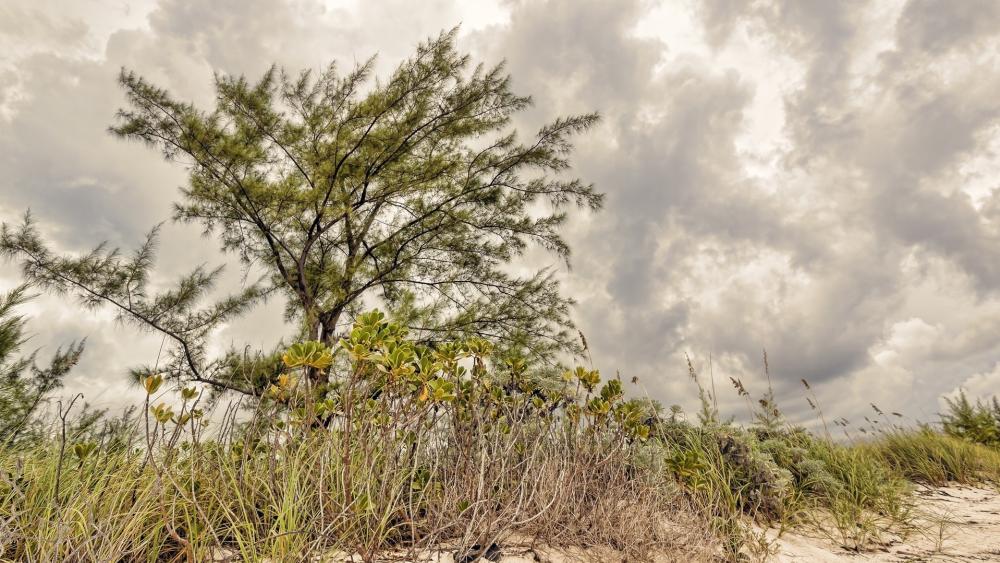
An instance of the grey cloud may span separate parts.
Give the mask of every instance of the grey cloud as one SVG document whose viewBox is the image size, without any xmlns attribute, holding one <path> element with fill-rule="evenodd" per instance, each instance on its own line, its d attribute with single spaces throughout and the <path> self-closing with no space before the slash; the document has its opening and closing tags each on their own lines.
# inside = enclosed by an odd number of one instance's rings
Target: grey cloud
<svg viewBox="0 0 1000 563">
<path fill-rule="evenodd" d="M 576 245 L 588 249 L 577 269 L 586 276 L 594 257 L 599 255 L 600 271 L 610 272 L 606 284 L 615 304 L 628 318 L 628 329 L 649 340 L 671 332 L 687 316 L 671 306 L 660 312 L 648 299 L 662 290 L 659 274 L 665 265 L 656 263 L 658 249 L 670 224 L 687 221 L 683 208 L 694 205 L 717 189 L 728 162 L 734 164 L 730 139 L 740 124 L 741 110 L 750 96 L 735 74 L 715 76 L 692 69 L 683 69 L 658 78 L 653 72 L 664 46 L 629 36 L 628 31 L 640 15 L 640 3 L 608 3 L 548 2 L 523 4 L 514 12 L 500 52 L 508 58 L 514 76 L 527 92 L 558 92 L 548 97 L 545 113 L 594 110 L 604 113 L 607 129 L 600 132 L 614 138 L 614 144 L 586 141 L 578 156 L 579 171 L 608 193 L 608 205 L 594 231 Z M 601 348 L 610 348 L 626 344 L 617 334 L 609 334 Z M 648 107 L 663 115 L 651 121 L 641 117 L 638 112 Z"/>
<path fill-rule="evenodd" d="M 531 57 L 510 56 L 515 76 L 532 76 L 540 84 L 528 83 L 528 90 L 572 88 L 570 107 L 591 105 L 607 114 L 607 129 L 601 132 L 615 142 L 586 144 L 579 155 L 579 170 L 608 192 L 608 208 L 575 245 L 586 249 L 578 286 L 599 285 L 598 298 L 580 297 L 585 328 L 599 353 L 650 376 L 662 366 L 675 361 L 682 345 L 736 355 L 745 369 L 759 361 L 760 349 L 770 341 L 780 348 L 789 370 L 825 379 L 865 363 L 867 346 L 879 326 L 851 337 L 819 318 L 778 327 L 762 322 L 770 316 L 794 315 L 794 311 L 768 310 L 757 295 L 735 292 L 723 306 L 709 309 L 699 306 L 698 284 L 707 282 L 695 273 L 706 257 L 703 242 L 716 241 L 716 260 L 725 265 L 753 264 L 757 249 L 774 248 L 790 254 L 797 265 L 809 264 L 825 251 L 821 236 L 785 218 L 785 206 L 746 177 L 733 142 L 744 126 L 744 113 L 755 92 L 736 72 L 721 72 L 689 65 L 655 74 L 657 59 L 646 54 L 651 45 L 630 37 L 628 31 L 637 17 L 636 4 L 621 5 L 613 18 L 597 10 L 581 10 L 571 18 L 564 18 L 568 3 L 532 4 L 526 15 L 515 13 L 508 40 L 514 45 L 536 45 Z M 547 53 L 550 43 L 533 37 L 539 27 L 555 38 L 552 54 L 538 56 L 538 44 Z M 616 89 L 603 88 L 608 60 L 620 61 L 614 71 Z M 601 31 L 595 34 L 570 35 L 563 26 Z M 835 308 L 838 319 L 855 312 L 851 307 Z M 651 386 L 663 388 L 671 382 L 653 380 Z M 545 62 L 567 51 L 555 64 Z M 574 40 L 572 50 L 563 43 Z"/>
<path fill-rule="evenodd" d="M 180 178 L 142 148 L 126 145 L 111 138 L 105 132 L 119 101 L 115 83 L 115 70 L 97 63 L 69 61 L 46 54 L 37 54 L 25 59 L 21 77 L 30 96 L 18 104 L 16 117 L 0 131 L 0 165 L 4 171 L 5 197 L 0 202 L 0 207 L 9 218 L 30 207 L 35 211 L 38 219 L 59 226 L 55 236 L 64 244 L 76 249 L 105 239 L 117 244 L 129 243 L 168 213 L 168 199 Z"/>
<path fill-rule="evenodd" d="M 490 51 L 491 59 L 505 59 L 509 61 L 515 87 L 533 95 L 537 104 L 536 116 L 546 119 L 555 107 L 564 112 L 602 111 L 612 117 L 609 112 L 639 103 L 650 83 L 652 67 L 660 58 L 664 46 L 658 41 L 630 37 L 628 31 L 641 14 L 639 2 L 626 1 L 610 2 L 585 0 L 576 2 L 564 1 L 521 2 L 512 9 L 509 27 L 502 30 L 487 30 L 493 40 L 484 37 L 480 40 Z"/>
<path fill-rule="evenodd" d="M 280 53 L 285 60 L 280 62 L 297 66 L 311 66 L 323 64 L 321 39 L 342 44 L 353 35 L 341 29 L 334 29 L 327 38 L 319 37 L 308 28 L 325 18 L 326 10 L 320 2 L 307 1 L 291 3 L 275 0 L 226 0 L 206 3 L 177 0 L 166 0 L 150 15 L 149 22 L 154 33 L 173 47 L 172 54 L 180 51 L 195 59 L 202 60 L 213 70 L 235 74 L 259 74 L 269 67 Z M 311 57 L 313 48 L 320 51 Z"/>
<path fill-rule="evenodd" d="M 753 3 L 738 0 L 704 0 L 698 5 L 701 21 L 705 28 L 706 39 L 711 46 L 718 47 L 728 39 L 739 20 L 753 9 Z"/>
<path fill-rule="evenodd" d="M 983 36 L 995 35 L 1000 17 L 1000 4 L 991 0 L 970 0 L 958 2 L 943 0 L 910 0 L 904 9 L 897 26 L 897 35 L 900 45 L 907 49 L 917 49 L 938 54 L 973 45 Z"/>
<path fill-rule="evenodd" d="M 879 193 L 878 211 L 883 222 L 903 242 L 916 245 L 930 252 L 941 254 L 956 262 L 966 274 L 972 277 L 977 287 L 982 291 L 994 292 L 1000 289 L 1000 237 L 975 209 L 965 194 L 946 196 L 927 190 L 911 190 L 902 197 Z"/>
<path fill-rule="evenodd" d="M 53 46 L 57 45 L 62 47 L 79 45 L 83 42 L 87 32 L 87 27 L 83 21 L 57 13 L 49 13 L 36 6 L 25 3 L 10 1 L 0 5 L 0 44 L 10 49 L 24 48 L 26 42 L 31 47 Z"/>
<path fill-rule="evenodd" d="M 979 149 L 979 134 L 996 122 L 996 97 L 983 95 L 998 78 L 988 67 L 975 68 L 967 79 L 941 76 L 931 55 L 906 53 L 913 46 L 903 39 L 898 50 L 884 53 L 875 80 L 864 86 L 881 90 L 881 99 L 853 95 L 858 78 L 851 32 L 842 24 L 832 24 L 812 44 L 819 50 L 799 58 L 810 65 L 804 88 L 786 104 L 788 128 L 796 142 L 791 166 L 800 165 L 814 174 L 826 174 L 836 170 L 850 171 L 849 177 L 823 186 L 833 201 L 846 202 L 865 215 L 853 219 L 858 230 L 847 236 L 866 238 L 886 252 L 880 261 L 843 264 L 855 277 L 855 287 L 841 287 L 837 294 L 862 290 L 871 294 L 874 315 L 831 311 L 830 320 L 841 319 L 843 332 L 858 338 L 842 355 L 861 359 L 876 342 L 886 320 L 895 315 L 908 286 L 919 282 L 919 278 L 900 279 L 904 259 L 922 251 L 949 258 L 984 291 L 998 288 L 996 230 L 972 205 L 970 199 L 959 191 L 947 195 L 948 190 L 961 189 L 941 177 L 955 171 L 962 157 Z M 919 26 L 926 44 L 934 33 L 943 33 L 941 41 L 953 41 L 951 23 L 940 28 L 933 20 L 936 14 L 923 3 L 910 2 L 900 18 L 900 38 Z M 831 366 L 826 376 L 842 375 L 864 367 L 864 360 L 851 365 Z M 984 39 L 961 31 L 965 45 Z M 856 245 L 846 257 L 851 261 L 862 253 Z M 808 21 L 842 21 L 842 17 L 819 20 L 812 16 Z"/>
</svg>

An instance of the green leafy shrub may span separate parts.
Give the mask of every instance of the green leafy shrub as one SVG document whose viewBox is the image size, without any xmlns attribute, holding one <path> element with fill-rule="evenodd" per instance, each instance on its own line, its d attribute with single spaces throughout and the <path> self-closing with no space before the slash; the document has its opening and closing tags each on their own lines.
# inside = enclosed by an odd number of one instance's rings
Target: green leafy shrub
<svg viewBox="0 0 1000 563">
<path fill-rule="evenodd" d="M 17 560 L 131 560 L 155 553 L 166 559 L 205 559 L 215 553 L 244 560 L 299 560 L 343 552 L 374 560 L 386 553 L 405 558 L 439 545 L 450 545 L 463 557 L 473 557 L 489 546 L 511 540 L 608 547 L 637 560 L 667 548 L 675 559 L 720 556 L 731 561 L 767 557 L 773 544 L 758 526 L 811 526 L 851 549 L 863 550 L 888 532 L 910 525 L 910 481 L 938 484 L 954 480 L 971 483 L 1000 477 L 1000 452 L 932 429 L 881 431 L 875 441 L 842 445 L 787 424 L 770 392 L 748 428 L 719 420 L 712 395 L 703 391 L 700 424 L 689 424 L 678 406 L 664 416 L 656 401 L 628 397 L 620 378 L 603 380 L 597 370 L 578 367 L 552 379 L 515 353 L 478 338 L 429 344 L 413 341 L 405 328 L 377 311 L 360 315 L 350 332 L 333 348 L 307 341 L 262 360 L 267 367 L 252 372 L 266 391 L 247 413 L 212 413 L 197 382 L 175 384 L 156 373 L 137 378 L 147 395 L 143 420 L 109 420 L 101 432 L 44 435 L 37 441 L 0 447 L 0 555 Z"/>
</svg>

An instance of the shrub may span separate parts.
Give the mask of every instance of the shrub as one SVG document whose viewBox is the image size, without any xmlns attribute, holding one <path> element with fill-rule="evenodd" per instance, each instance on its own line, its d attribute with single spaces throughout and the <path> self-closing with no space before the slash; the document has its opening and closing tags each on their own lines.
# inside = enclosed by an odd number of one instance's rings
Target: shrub
<svg viewBox="0 0 1000 563">
<path fill-rule="evenodd" d="M 956 399 L 945 398 L 949 412 L 941 415 L 943 430 L 948 435 L 975 443 L 995 447 L 1000 447 L 1000 403 L 995 396 L 989 405 L 983 403 L 979 401 L 974 405 L 970 403 L 964 391 L 960 391 L 959 395 Z"/>
<path fill-rule="evenodd" d="M 972 442 L 969 421 L 984 410 L 958 401 L 949 433 L 965 432 L 962 438 L 929 429 L 879 431 L 875 441 L 844 445 L 789 425 L 769 391 L 757 414 L 742 382 L 735 385 L 750 406 L 753 423 L 747 427 L 720 421 L 712 395 L 702 390 L 700 424 L 687 423 L 679 406 L 664 417 L 655 401 L 627 398 L 620 379 L 602 380 L 599 371 L 580 367 L 552 379 L 517 355 L 497 353 L 489 342 L 476 338 L 427 346 L 410 340 L 405 328 L 374 312 L 361 315 L 347 337 L 333 350 L 318 342 L 297 343 L 251 370 L 266 393 L 247 410 L 212 414 L 212 397 L 194 384 L 175 388 L 159 373 L 138 378 L 147 396 L 140 420 L 129 414 L 85 432 L 60 432 L 0 447 L 0 558 L 7 560 L 131 560 L 152 558 L 204 560 L 222 556 L 244 560 L 301 560 L 338 553 L 355 554 L 369 561 L 385 556 L 413 559 L 441 549 L 453 550 L 457 560 L 469 561 L 515 543 L 605 547 L 629 559 L 647 559 L 666 549 L 674 559 L 697 559 L 720 555 L 729 560 L 768 557 L 773 544 L 758 526 L 810 526 L 856 551 L 911 525 L 910 482 L 929 483 L 997 481 L 1000 476 L 1000 451 Z"/>
<path fill-rule="evenodd" d="M 742 518 L 783 527 L 807 524 L 827 533 L 846 547 L 859 550 L 889 530 L 902 529 L 910 524 L 909 487 L 903 478 L 881 457 L 859 448 L 816 437 L 805 430 L 788 425 L 777 405 L 770 382 L 763 398 L 755 403 L 740 379 L 732 378 L 733 386 L 749 407 L 752 423 L 747 429 L 720 422 L 718 416 L 699 415 L 700 427 L 685 423 L 675 409 L 671 417 L 658 425 L 656 436 L 670 446 L 667 467 L 701 507 L 715 518 L 715 529 L 725 538 L 724 546 L 732 559 L 767 550 L 765 539 L 742 522 Z M 699 389 L 703 413 L 714 397 L 703 388 L 689 360 L 689 374 Z"/>
</svg>

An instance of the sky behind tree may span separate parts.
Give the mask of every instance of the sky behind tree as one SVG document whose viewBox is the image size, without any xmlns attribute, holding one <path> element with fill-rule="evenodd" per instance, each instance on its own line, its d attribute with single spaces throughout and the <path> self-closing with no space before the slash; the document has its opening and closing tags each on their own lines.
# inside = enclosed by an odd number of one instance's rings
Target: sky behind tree
<svg viewBox="0 0 1000 563">
<path fill-rule="evenodd" d="M 561 272 L 567 292 L 578 300 L 575 316 L 602 371 L 637 377 L 652 397 L 691 407 L 696 398 L 686 374 L 685 353 L 707 378 L 710 359 L 723 412 L 739 415 L 743 407 L 727 381 L 738 376 L 755 395 L 763 391 L 761 351 L 766 349 L 779 402 L 797 421 L 810 419 L 799 379 L 809 379 L 829 416 L 857 417 L 875 404 L 924 420 L 933 419 L 941 397 L 962 385 L 974 396 L 1000 391 L 1000 73 L 1000 4 L 992 0 L 794 1 L 673 0 L 667 1 L 540 0 L 519 2 L 252 0 L 213 1 L 9 0 L 0 7 L 0 219 L 12 221 L 30 206 L 44 234 L 64 251 L 84 250 L 101 241 L 131 249 L 151 226 L 166 219 L 186 172 L 145 147 L 114 139 L 105 131 L 124 100 L 115 79 L 123 65 L 201 107 L 211 105 L 213 72 L 260 75 L 272 64 L 317 70 L 334 60 L 344 70 L 378 52 L 377 74 L 384 74 L 424 39 L 461 23 L 459 46 L 487 65 L 506 59 L 516 93 L 533 95 L 535 104 L 516 125 L 527 135 L 555 115 L 600 111 L 603 123 L 578 141 L 574 173 L 608 195 L 603 212 L 577 214 L 566 231 L 573 250 L 572 267 Z M 114 326 L 110 312 L 89 312 L 49 295 L 31 305 L 33 342 L 45 354 L 75 338 L 88 337 L 88 350 L 67 385 L 101 406 L 120 406 L 132 397 L 123 373 L 127 366 L 155 361 L 161 339 Z M 165 280 L 196 262 L 221 263 L 214 239 L 202 238 L 195 226 L 166 225 L 158 267 Z M 241 342 L 268 344 L 283 335 L 279 303 L 271 305 L 219 333 L 218 347 Z M 16 267 L 0 265 L 0 289 L 18 284 Z M 526 258 L 529 267 L 549 265 L 554 259 L 541 251 Z M 226 279 L 238 286 L 242 273 L 234 263 Z"/>
</svg>

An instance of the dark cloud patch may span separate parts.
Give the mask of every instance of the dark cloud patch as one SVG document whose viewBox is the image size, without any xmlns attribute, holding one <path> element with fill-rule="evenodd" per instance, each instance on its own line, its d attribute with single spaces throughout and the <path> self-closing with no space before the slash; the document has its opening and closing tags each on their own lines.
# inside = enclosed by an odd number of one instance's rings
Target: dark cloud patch
<svg viewBox="0 0 1000 563">
<path fill-rule="evenodd" d="M 655 68 L 669 44 L 633 37 L 630 32 L 642 14 L 640 2 L 594 3 L 582 6 L 577 2 L 553 1 L 520 5 L 512 14 L 511 24 L 496 52 L 505 56 L 519 85 L 529 92 L 543 92 L 544 113 L 597 110 L 605 116 L 605 124 L 592 138 L 584 141 L 577 159 L 579 172 L 607 192 L 607 208 L 579 239 L 574 283 L 585 286 L 579 309 L 586 319 L 584 327 L 604 365 L 617 360 L 633 371 L 652 373 L 657 362 L 666 362 L 683 342 L 683 330 L 691 320 L 691 307 L 682 293 L 673 291 L 672 280 L 684 274 L 677 268 L 693 248 L 676 239 L 691 230 L 711 236 L 726 235 L 716 224 L 701 224 L 708 201 L 724 201 L 730 194 L 729 207 L 717 217 L 741 237 L 760 225 L 757 203 L 738 194 L 741 177 L 732 142 L 742 123 L 742 111 L 753 94 L 736 73 L 719 73 L 686 66 L 660 74 Z M 628 357 L 646 357 L 645 362 L 629 362 Z"/>
<path fill-rule="evenodd" d="M 991 0 L 970 0 L 959 2 L 944 0 L 910 0 L 904 9 L 897 25 L 897 35 L 900 45 L 905 49 L 920 50 L 935 54 L 942 54 L 951 50 L 974 46 L 984 36 L 995 35 L 1000 24 L 1000 4 Z"/>
<path fill-rule="evenodd" d="M 194 59 L 204 61 L 211 69 L 226 73 L 255 75 L 263 72 L 271 65 L 279 62 L 293 67 L 324 65 L 323 57 L 334 51 L 333 44 L 341 48 L 359 35 L 358 31 L 336 26 L 324 37 L 314 28 L 330 11 L 321 3 L 309 0 L 290 2 L 279 0 L 224 0 L 206 3 L 181 0 L 164 0 L 150 16 L 149 22 L 154 34 L 169 42 L 173 54 L 179 51 Z"/>
<path fill-rule="evenodd" d="M 740 18 L 753 10 L 752 3 L 736 0 L 705 0 L 697 4 L 702 23 L 705 28 L 706 40 L 712 47 L 718 47 L 726 41 L 733 32 Z"/>
<path fill-rule="evenodd" d="M 848 303 L 829 299 L 828 309 L 799 314 L 791 308 L 803 301 L 773 302 L 760 291 L 776 291 L 782 280 L 775 279 L 772 286 L 718 289 L 731 281 L 706 278 L 705 268 L 727 275 L 753 265 L 763 253 L 787 253 L 795 267 L 811 264 L 827 253 L 821 233 L 788 217 L 787 204 L 746 175 L 735 140 L 745 131 L 747 110 L 756 90 L 735 70 L 722 71 L 690 62 L 658 70 L 659 56 L 674 46 L 634 38 L 629 33 L 639 17 L 638 4 L 624 3 L 611 16 L 600 9 L 582 10 L 567 18 L 565 2 L 534 3 L 513 15 L 506 48 L 515 76 L 529 76 L 528 91 L 572 91 L 557 109 L 590 107 L 605 113 L 606 123 L 596 139 L 585 142 L 578 159 L 580 171 L 608 192 L 607 209 L 580 237 L 575 247 L 587 249 L 578 268 L 584 326 L 605 366 L 615 361 L 647 377 L 647 384 L 663 393 L 679 382 L 663 376 L 662 366 L 676 362 L 682 350 L 729 355 L 732 365 L 755 372 L 762 348 L 774 346 L 787 362 L 785 371 L 827 380 L 868 362 L 866 349 L 881 326 L 851 335 L 825 321 L 829 313 L 840 319 L 872 306 L 863 294 Z M 718 304 L 703 303 L 707 285 L 721 293 Z M 535 45 L 532 56 L 518 57 L 518 45 Z M 806 31 L 813 22 L 801 14 L 777 13 L 784 18 L 803 17 Z M 573 34 L 565 28 L 598 30 L 589 34 Z M 554 35 L 554 55 L 537 55 L 548 50 Z M 620 62 L 605 74 L 608 60 Z M 851 284 L 850 276 L 842 276 L 840 285 Z M 545 28 L 544 38 L 534 30 Z"/>
<path fill-rule="evenodd" d="M 517 87 L 533 94 L 541 110 L 558 103 L 563 111 L 602 111 L 610 116 L 612 112 L 640 102 L 650 86 L 652 68 L 659 59 L 665 46 L 658 41 L 631 37 L 628 32 L 640 16 L 642 5 L 638 2 L 619 2 L 550 0 L 542 2 L 524 2 L 512 11 L 509 27 L 500 36 L 502 43 L 494 46 L 494 56 L 508 59 Z"/>
<path fill-rule="evenodd" d="M 954 261 L 974 282 L 981 291 L 994 292 L 1000 289 L 1000 234 L 995 221 L 990 221 L 981 216 L 973 206 L 968 196 L 962 193 L 945 195 L 924 189 L 908 191 L 903 198 L 881 193 L 878 209 L 882 211 L 881 220 L 903 242 L 915 245 L 929 252 L 940 254 Z"/>
<path fill-rule="evenodd" d="M 17 105 L 15 117 L 0 130 L 0 166 L 4 171 L 5 195 L 0 203 L 5 216 L 18 215 L 30 207 L 38 219 L 50 225 L 59 243 L 69 248 L 79 249 L 104 240 L 117 244 L 130 244 L 153 224 L 167 217 L 169 200 L 182 176 L 144 149 L 114 140 L 105 132 L 121 99 L 115 84 L 116 71 L 107 66 L 87 61 L 70 61 L 47 54 L 38 54 L 25 59 L 20 76 L 29 95 Z"/>
<path fill-rule="evenodd" d="M 665 53 L 681 47 L 638 40 L 629 34 L 642 7 L 635 3 L 575 11 L 560 2 L 533 3 L 514 13 L 504 50 L 517 77 L 528 77 L 527 90 L 553 92 L 545 100 L 562 111 L 594 107 L 608 118 L 599 139 L 584 143 L 578 168 L 608 192 L 608 209 L 581 234 L 577 246 L 586 249 L 575 285 L 581 293 L 581 309 L 605 313 L 583 313 L 585 328 L 604 356 L 649 376 L 684 351 L 723 358 L 718 368 L 758 378 L 761 348 L 769 349 L 777 387 L 794 394 L 799 377 L 823 384 L 876 368 L 872 352 L 884 344 L 916 279 L 903 276 L 904 262 L 927 252 L 948 257 L 982 285 L 995 285 L 993 266 L 994 230 L 964 195 L 924 186 L 979 146 L 980 136 L 992 121 L 991 99 L 934 76 L 933 61 L 908 62 L 888 71 L 894 51 L 881 54 L 883 68 L 866 69 L 873 14 L 864 3 L 800 2 L 761 2 L 736 8 L 710 0 L 700 9 L 708 44 L 720 50 L 741 22 L 801 65 L 801 84 L 783 100 L 785 132 L 791 142 L 776 178 L 781 184 L 776 191 L 748 175 L 736 141 L 746 130 L 748 109 L 756 94 L 756 86 L 736 70 L 725 71 L 684 61 L 659 69 Z M 677 382 L 658 380 L 652 384 L 664 394 Z M 746 280 L 743 273 L 759 269 L 768 272 Z M 776 259 L 781 265 L 770 270 L 760 265 Z M 592 31 L 574 35 L 568 28 Z M 518 56 L 532 44 L 531 55 Z"/>
</svg>

